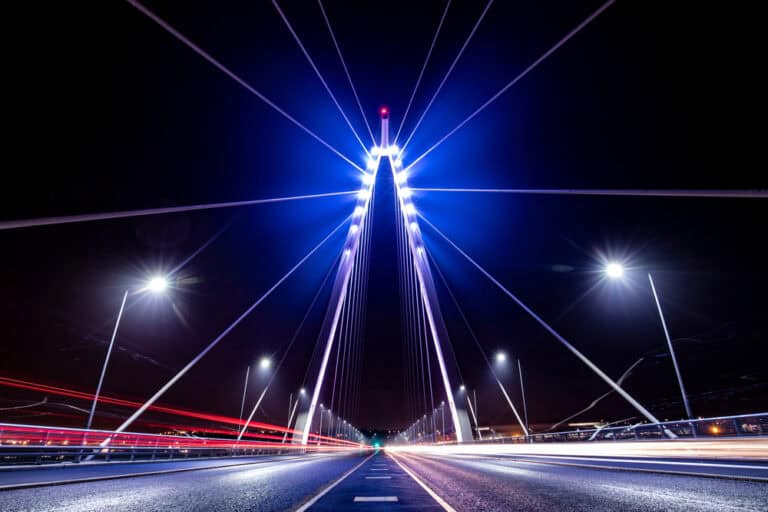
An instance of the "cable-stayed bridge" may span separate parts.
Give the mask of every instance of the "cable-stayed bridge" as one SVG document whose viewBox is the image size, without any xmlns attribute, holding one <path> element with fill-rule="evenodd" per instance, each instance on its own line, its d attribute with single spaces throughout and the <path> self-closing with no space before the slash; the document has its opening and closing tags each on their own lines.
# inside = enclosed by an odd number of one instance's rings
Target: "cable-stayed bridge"
<svg viewBox="0 0 768 512">
<path fill-rule="evenodd" d="M 656 189 L 411 187 L 411 182 L 433 153 L 507 93 L 611 8 L 615 0 L 598 5 L 514 76 L 419 153 L 406 152 L 487 15 L 493 12 L 493 0 L 485 2 L 460 48 L 418 116 L 415 99 L 452 2 L 447 0 L 404 112 L 398 121 L 387 105 L 376 108 L 376 123 L 369 122 L 370 110 L 360 98 L 324 3 L 317 3 L 365 130 L 356 129 L 358 112 L 348 112 L 280 1 L 272 1 L 278 21 L 284 25 L 364 157 L 349 156 L 142 2 L 126 0 L 144 22 L 199 57 L 228 80 L 264 104 L 296 131 L 359 175 L 359 187 L 346 190 L 154 208 L 1 220 L 0 232 L 63 226 L 283 203 L 303 205 L 316 200 L 346 199 L 351 206 L 343 219 L 316 240 L 241 311 L 230 312 L 231 319 L 145 398 L 111 396 L 102 389 L 121 341 L 121 322 L 147 296 L 174 293 L 182 270 L 201 253 L 214 250 L 224 227 L 172 269 L 124 290 L 93 390 L 20 378 L 3 368 L 0 385 L 9 394 L 18 392 L 35 399 L 0 409 L 6 416 L 41 410 L 40 422 L 0 420 L 0 503 L 2 510 L 170 510 L 376 510 L 385 509 L 500 510 L 525 509 L 762 510 L 768 501 L 768 412 L 709 417 L 698 417 L 686 386 L 686 364 L 680 365 L 658 284 L 650 272 L 641 271 L 643 284 L 650 291 L 673 381 L 679 419 L 660 417 L 655 406 L 624 384 L 642 358 L 617 379 L 599 365 L 579 341 L 565 334 L 483 261 L 419 208 L 419 198 L 431 195 L 487 197 L 564 196 L 710 201 L 764 201 L 768 191 L 740 189 Z M 504 350 L 489 353 L 440 263 L 437 252 L 447 250 L 464 263 L 466 275 L 483 280 L 544 333 L 560 354 L 601 383 L 604 394 L 559 422 L 541 426 L 529 420 L 523 364 Z M 277 352 L 246 366 L 238 417 L 171 405 L 170 393 L 274 295 L 326 249 L 335 255 L 294 333 Z M 398 427 L 356 424 L 368 377 L 363 365 L 371 276 L 383 270 L 372 264 L 383 217 L 375 208 L 386 211 L 387 230 L 392 233 L 393 281 L 400 302 L 388 308 L 400 324 L 397 351 L 402 352 L 405 399 L 393 418 L 408 418 Z M 460 358 L 446 318 L 454 310 L 482 364 L 495 399 L 481 403 L 464 378 L 470 364 Z M 288 366 L 302 358 L 303 380 L 289 392 L 285 423 L 265 417 L 265 401 L 278 394 Z M 610 396 L 632 417 L 573 425 Z M 632 269 L 619 260 L 605 260 L 599 280 L 621 282 Z M 296 347 L 313 312 L 322 318 L 308 357 Z M 480 408 L 503 410 L 514 424 L 489 426 L 481 421 Z M 60 425 L 45 418 L 70 418 Z M 249 392 L 258 377 L 258 393 Z"/>
</svg>

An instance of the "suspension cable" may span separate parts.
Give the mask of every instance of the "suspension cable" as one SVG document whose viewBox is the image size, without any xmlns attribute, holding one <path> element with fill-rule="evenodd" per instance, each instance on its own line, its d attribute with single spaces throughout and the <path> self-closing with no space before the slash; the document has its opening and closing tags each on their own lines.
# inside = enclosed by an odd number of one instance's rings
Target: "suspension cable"
<svg viewBox="0 0 768 512">
<path fill-rule="evenodd" d="M 339 256 L 333 260 L 309 306 L 306 311 L 294 334 L 286 347 L 284 352 L 269 379 L 242 428 L 237 438 L 238 442 L 243 436 L 268 390 L 271 386 L 276 377 L 293 345 L 296 341 L 319 297 L 325 287 L 330 276 L 341 256 L 341 251 Z M 286 428 L 290 428 L 289 424 Z"/>
<path fill-rule="evenodd" d="M 324 238 L 302 258 L 269 289 L 226 328 L 172 378 L 165 384 L 148 400 L 116 429 L 113 433 L 118 433 L 122 432 L 132 424 L 142 413 L 162 396 L 184 375 L 193 367 L 227 335 L 275 290 L 299 268 L 321 247 L 349 221 L 350 217 L 348 216 L 340 223 Z M 102 443 L 104 446 L 110 442 L 111 436 Z"/>
<path fill-rule="evenodd" d="M 375 143 L 375 139 L 361 103 L 355 87 L 338 43 L 326 12 L 322 3 L 322 0 L 318 0 L 318 4 L 322 13 L 338 55 L 349 83 L 363 119 L 372 141 Z"/>
<path fill-rule="evenodd" d="M 309 199 L 351 195 L 359 193 L 357 191 L 344 191 L 305 195 L 280 197 L 238 201 L 201 204 L 193 205 L 133 210 L 99 213 L 12 220 L 0 222 L 0 230 L 16 229 L 21 228 L 106 220 L 163 214 L 170 214 L 191 211 L 237 207 Z"/>
<path fill-rule="evenodd" d="M 136 0 L 125 0 L 131 5 L 158 25 L 228 76 L 264 102 L 291 122 L 359 171 L 365 174 L 365 171 L 342 153 L 296 119 L 229 69 L 174 28 L 169 24 Z"/>
<path fill-rule="evenodd" d="M 591 369 L 610 386 L 650 421 L 653 423 L 659 423 L 659 420 L 615 382 L 589 359 L 579 351 L 530 308 L 504 286 L 434 225 L 422 215 L 418 214 L 420 218 L 485 276 L 509 297 L 530 316 L 562 344 Z"/>
<path fill-rule="evenodd" d="M 314 62 L 299 37 L 282 10 L 276 0 L 272 0 L 273 5 L 277 11 L 308 61 L 343 118 L 357 140 L 365 152 L 367 156 L 369 156 L 367 147 L 363 142 L 344 111 Z"/>
<path fill-rule="evenodd" d="M 543 195 L 565 195 L 588 196 L 627 196 L 650 197 L 689 197 L 732 198 L 768 198 L 768 190 L 736 190 L 674 189 L 486 189 L 464 188 L 411 188 L 415 192 L 445 192 L 478 193 L 524 194 Z"/>
<path fill-rule="evenodd" d="M 452 0 L 448 0 L 435 33 L 413 90 L 403 115 L 398 129 L 394 138 L 394 143 L 396 143 L 403 127 L 406 118 L 409 112 L 416 93 L 418 89 L 429 61 L 447 14 Z"/>
<path fill-rule="evenodd" d="M 420 125 L 445 84 L 478 28 L 483 19 L 493 3 L 493 0 L 489 0 L 474 26 L 442 80 L 417 122 L 403 146 L 403 151 L 408 146 Z"/>
<path fill-rule="evenodd" d="M 509 89 L 523 78 L 536 67 L 597 17 L 615 2 L 615 0 L 608 0 L 575 28 L 568 33 L 553 46 L 520 73 L 512 80 L 455 127 L 446 134 L 411 163 L 406 170 L 408 170 L 438 147 L 447 139 L 480 113 Z"/>
</svg>

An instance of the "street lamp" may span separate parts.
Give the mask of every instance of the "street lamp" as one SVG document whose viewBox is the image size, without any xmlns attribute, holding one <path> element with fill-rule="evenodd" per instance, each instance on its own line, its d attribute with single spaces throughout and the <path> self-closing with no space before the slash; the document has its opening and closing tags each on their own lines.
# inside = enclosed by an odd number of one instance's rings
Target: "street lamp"
<svg viewBox="0 0 768 512">
<path fill-rule="evenodd" d="M 150 279 L 146 286 L 146 289 L 154 293 L 161 293 L 165 291 L 168 285 L 168 279 L 162 276 L 157 276 Z"/>
<path fill-rule="evenodd" d="M 123 296 L 115 324 L 111 338 L 102 368 L 100 376 L 89 414 L 86 426 L 86 430 L 90 430 L 106 372 L 111 355 L 118 330 L 128 296 L 131 291 L 130 289 L 126 289 Z M 144 291 L 149 291 L 157 294 L 162 293 L 168 288 L 168 281 L 166 277 L 156 276 L 149 280 L 143 288 L 136 290 L 136 293 Z"/>
<path fill-rule="evenodd" d="M 605 265 L 604 271 L 607 276 L 612 279 L 619 279 L 623 277 L 624 273 L 624 268 L 622 264 L 617 262 L 610 262 Z"/>
<path fill-rule="evenodd" d="M 498 351 L 495 355 L 495 361 L 498 363 L 503 363 L 507 360 L 507 356 L 505 352 L 501 351 Z"/>
<path fill-rule="evenodd" d="M 688 400 L 678 362 L 661 307 L 652 276 L 648 273 L 648 278 L 652 294 L 656 305 L 660 320 L 666 339 L 673 364 L 682 397 L 684 408 L 688 419 L 692 419 L 693 417 Z M 616 279 L 621 279 L 625 273 L 622 265 L 618 263 L 613 262 L 606 265 L 604 271 L 609 278 Z"/>
<path fill-rule="evenodd" d="M 260 359 L 259 364 L 260 369 L 265 370 L 269 369 L 272 365 L 272 361 L 270 357 L 265 356 Z"/>
</svg>

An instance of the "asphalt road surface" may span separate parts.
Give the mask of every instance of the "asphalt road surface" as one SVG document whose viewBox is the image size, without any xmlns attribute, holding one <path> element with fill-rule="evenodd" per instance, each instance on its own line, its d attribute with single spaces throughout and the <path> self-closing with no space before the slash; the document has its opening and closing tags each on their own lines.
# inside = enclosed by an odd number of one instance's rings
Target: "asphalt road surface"
<svg viewBox="0 0 768 512">
<path fill-rule="evenodd" d="M 305 458 L 292 457 L 105 465 L 77 468 L 0 471 L 0 507 L 1 511 L 202 511 L 347 511 L 412 510 L 503 511 L 566 511 L 570 510 L 673 511 L 709 510 L 726 511 L 768 511 L 768 482 L 658 473 L 668 467 L 654 464 L 652 472 L 628 463 L 600 469 L 543 460 L 480 456 L 441 456 L 378 452 L 374 454 L 318 455 Z M 64 483 L 60 481 L 109 476 L 107 480 Z M 6 486 L 27 483 L 43 484 L 34 487 L 13 489 Z M 128 476 L 132 473 L 165 471 L 175 471 L 143 476 Z M 759 464 L 749 477 L 760 478 Z M 59 485 L 45 485 L 56 480 Z"/>
</svg>

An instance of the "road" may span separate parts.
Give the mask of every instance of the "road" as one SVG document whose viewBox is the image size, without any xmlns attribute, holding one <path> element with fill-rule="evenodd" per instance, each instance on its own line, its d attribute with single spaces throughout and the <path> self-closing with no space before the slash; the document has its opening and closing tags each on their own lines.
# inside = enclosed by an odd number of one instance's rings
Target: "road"
<svg viewBox="0 0 768 512">
<path fill-rule="evenodd" d="M 119 477 L 114 479 L 0 490 L 0 511 L 149 511 L 190 510 L 232 511 L 247 510 L 270 511 L 299 510 L 320 511 L 417 510 L 426 512 L 443 510 L 496 511 L 602 510 L 643 511 L 666 510 L 768 511 L 768 483 L 737 479 L 662 474 L 655 471 L 698 469 L 697 463 L 686 466 L 677 461 L 653 465 L 653 471 L 635 471 L 632 462 L 613 462 L 614 468 L 600 469 L 573 465 L 580 462 L 527 458 L 378 452 L 374 454 L 316 455 L 309 457 L 271 457 L 184 462 L 97 465 L 82 468 L 0 471 L 0 485 L 67 480 L 78 478 Z M 768 476 L 768 466 L 750 462 L 751 479 Z M 145 476 L 126 476 L 132 473 L 180 470 Z M 593 466 L 596 461 L 583 461 Z"/>
</svg>

